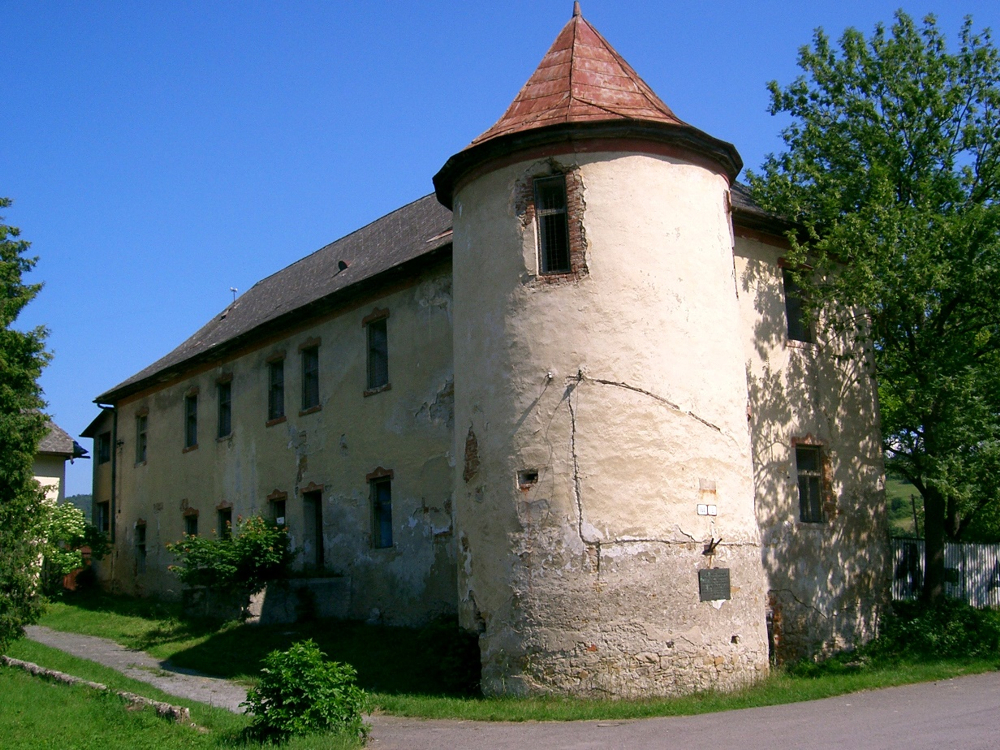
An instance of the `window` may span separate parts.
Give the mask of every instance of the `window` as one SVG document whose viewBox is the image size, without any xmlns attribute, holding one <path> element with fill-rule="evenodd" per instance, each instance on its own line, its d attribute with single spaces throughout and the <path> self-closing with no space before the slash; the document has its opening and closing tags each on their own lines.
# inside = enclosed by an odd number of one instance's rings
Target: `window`
<svg viewBox="0 0 1000 750">
<path fill-rule="evenodd" d="M 383 318 L 367 323 L 368 359 L 368 391 L 385 388 L 389 384 L 388 363 L 387 318 Z"/>
<path fill-rule="evenodd" d="M 302 350 L 302 410 L 305 411 L 320 406 L 319 389 L 319 368 L 318 347 L 312 346 Z"/>
<path fill-rule="evenodd" d="M 197 447 L 198 443 L 197 436 L 197 405 L 198 399 L 197 392 L 184 397 L 184 445 L 185 449 L 189 449 Z"/>
<path fill-rule="evenodd" d="M 371 493 L 373 508 L 373 547 L 382 548 L 392 547 L 393 543 L 392 534 L 391 490 L 391 480 L 388 476 L 371 480 Z"/>
<path fill-rule="evenodd" d="M 275 491 L 268 497 L 270 514 L 270 518 L 277 526 L 286 526 L 286 507 L 287 493 Z"/>
<path fill-rule="evenodd" d="M 104 533 L 109 533 L 110 529 L 110 501 L 104 501 L 96 504 L 95 521 L 95 525 L 97 529 Z"/>
<path fill-rule="evenodd" d="M 303 553 L 303 565 L 308 568 L 322 569 L 325 563 L 324 556 L 323 522 L 322 507 L 322 493 L 318 491 L 303 492 L 303 540 L 304 544 Z"/>
<path fill-rule="evenodd" d="M 186 512 L 184 518 L 185 530 L 185 534 L 189 536 L 198 536 L 198 516 L 197 511 L 193 512 Z"/>
<path fill-rule="evenodd" d="M 231 538 L 232 532 L 232 508 L 219 508 L 217 511 L 217 537 L 221 539 L 227 539 Z"/>
<path fill-rule="evenodd" d="M 136 464 L 141 464 L 146 462 L 147 458 L 147 420 L 148 418 L 146 414 L 141 414 L 136 417 L 136 456 L 135 460 Z"/>
<path fill-rule="evenodd" d="M 97 464 L 103 464 L 111 461 L 111 432 L 104 432 L 97 435 L 97 444 L 96 448 L 97 458 Z"/>
<path fill-rule="evenodd" d="M 801 289 L 788 268 L 782 268 L 788 340 L 812 343 L 813 339 L 811 328 L 808 322 L 802 298 Z"/>
<path fill-rule="evenodd" d="M 135 531 L 136 572 L 140 574 L 145 573 L 146 569 L 146 558 L 147 554 L 146 547 L 146 523 L 136 524 Z"/>
<path fill-rule="evenodd" d="M 539 269 L 541 274 L 569 273 L 571 271 L 566 182 L 564 174 L 534 179 L 535 208 L 536 212 L 539 250 Z"/>
<path fill-rule="evenodd" d="M 800 521 L 807 523 L 819 523 L 823 522 L 822 493 L 823 478 L 822 465 L 822 450 L 820 446 L 798 445 L 796 449 L 796 461 L 800 510 Z"/>
<path fill-rule="evenodd" d="M 285 417 L 284 398 L 284 359 L 268 362 L 268 422 Z"/>
<path fill-rule="evenodd" d="M 232 426 L 231 387 L 231 382 L 220 382 L 217 384 L 218 402 L 218 437 L 223 438 L 229 436 L 232 431 Z"/>
</svg>

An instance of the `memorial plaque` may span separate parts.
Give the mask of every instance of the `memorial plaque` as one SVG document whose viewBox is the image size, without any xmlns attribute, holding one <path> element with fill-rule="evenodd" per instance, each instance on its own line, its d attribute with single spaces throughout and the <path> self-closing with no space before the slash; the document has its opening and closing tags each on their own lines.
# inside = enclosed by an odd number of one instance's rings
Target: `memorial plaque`
<svg viewBox="0 0 1000 750">
<path fill-rule="evenodd" d="M 730 570 L 725 568 L 715 568 L 698 570 L 699 578 L 700 601 L 727 600 L 731 599 Z"/>
</svg>

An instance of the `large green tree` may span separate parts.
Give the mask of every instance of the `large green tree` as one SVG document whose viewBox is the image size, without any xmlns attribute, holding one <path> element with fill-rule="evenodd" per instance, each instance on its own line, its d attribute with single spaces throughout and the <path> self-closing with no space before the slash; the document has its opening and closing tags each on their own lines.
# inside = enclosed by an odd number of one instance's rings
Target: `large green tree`
<svg viewBox="0 0 1000 750">
<path fill-rule="evenodd" d="M 40 538 L 38 533 L 43 499 L 42 491 L 33 475 L 33 462 L 38 444 L 45 431 L 45 418 L 41 411 L 43 404 L 38 378 L 48 358 L 44 348 L 45 329 L 39 328 L 29 331 L 18 331 L 13 326 L 22 310 L 39 291 L 40 284 L 24 284 L 23 275 L 33 267 L 35 259 L 24 256 L 30 244 L 19 238 L 19 229 L 4 224 L 0 216 L 0 654 L 10 642 L 23 634 L 23 626 L 37 618 L 38 606 Z M 10 206 L 10 199 L 0 198 L 0 209 Z"/>
<path fill-rule="evenodd" d="M 925 510 L 926 566 L 924 597 L 933 601 L 944 595 L 944 541 L 965 538 L 996 523 L 1000 501 L 1000 209 L 1000 57 L 987 31 L 976 33 L 969 17 L 961 28 L 957 50 L 950 50 L 932 15 L 919 24 L 900 11 L 889 29 L 879 24 L 869 38 L 851 28 L 835 44 L 819 29 L 797 60 L 804 74 L 785 88 L 770 82 L 771 113 L 788 115 L 790 123 L 782 132 L 786 150 L 766 159 L 760 172 L 749 177 L 756 199 L 766 207 L 795 220 L 802 229 L 790 238 L 809 307 L 830 333 L 849 332 L 869 341 L 878 383 L 887 469 L 907 477 L 921 493 Z"/>
</svg>

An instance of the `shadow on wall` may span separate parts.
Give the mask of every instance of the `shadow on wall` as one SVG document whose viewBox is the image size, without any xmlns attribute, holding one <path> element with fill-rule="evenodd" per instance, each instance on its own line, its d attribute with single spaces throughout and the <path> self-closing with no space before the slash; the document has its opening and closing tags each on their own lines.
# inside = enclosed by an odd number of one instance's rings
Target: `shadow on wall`
<svg viewBox="0 0 1000 750">
<path fill-rule="evenodd" d="M 816 344 L 788 342 L 782 280 L 775 249 L 772 257 L 750 257 L 741 279 L 741 295 L 751 295 L 755 309 L 754 358 L 747 364 L 757 516 L 761 530 L 763 564 L 768 580 L 768 625 L 772 659 L 780 663 L 850 647 L 874 636 L 879 612 L 888 602 L 888 531 L 884 505 L 882 457 L 870 362 L 860 348 L 814 322 Z M 820 457 L 820 512 L 802 519 L 796 446 L 814 446 Z"/>
</svg>

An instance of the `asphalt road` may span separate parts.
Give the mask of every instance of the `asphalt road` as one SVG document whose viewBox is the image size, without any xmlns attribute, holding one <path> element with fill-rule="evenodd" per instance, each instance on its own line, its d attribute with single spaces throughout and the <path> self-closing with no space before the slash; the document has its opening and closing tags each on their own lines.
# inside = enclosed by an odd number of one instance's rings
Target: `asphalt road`
<svg viewBox="0 0 1000 750">
<path fill-rule="evenodd" d="M 1000 749 L 1000 672 L 848 695 L 817 701 L 688 717 L 648 719 L 629 721 L 497 723 L 423 720 L 374 715 L 371 746 L 377 750 L 640 750 L 650 749 L 717 750 L 816 748 L 858 749 L 953 750 Z M 236 684 L 175 668 L 144 653 L 125 649 L 105 639 L 32 627 L 27 629 L 29 638 L 103 664 L 176 695 L 238 711 L 246 691 Z"/>
<path fill-rule="evenodd" d="M 817 701 L 696 716 L 616 722 L 502 723 L 424 721 L 375 716 L 372 747 L 382 750 L 564 750 L 674 748 L 686 750 L 784 749 L 793 748 L 858 748 L 935 750 L 1000 748 L 1000 672 L 855 694 Z"/>
</svg>

